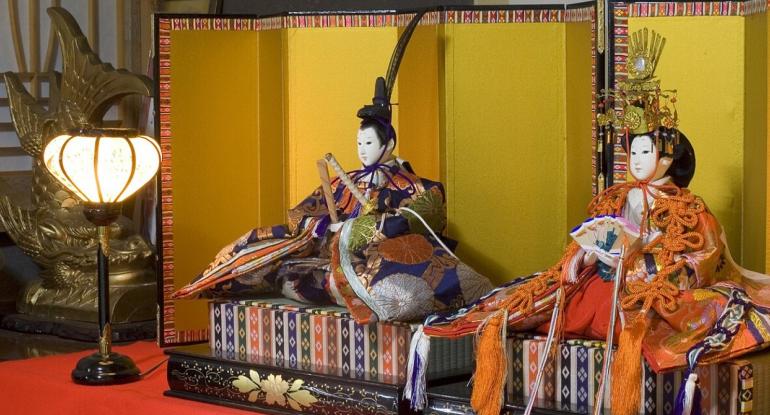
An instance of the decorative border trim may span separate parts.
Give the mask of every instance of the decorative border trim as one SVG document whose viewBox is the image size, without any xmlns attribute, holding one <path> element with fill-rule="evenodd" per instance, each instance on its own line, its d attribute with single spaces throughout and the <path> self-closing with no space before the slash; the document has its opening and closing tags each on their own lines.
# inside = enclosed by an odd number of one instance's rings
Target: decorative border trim
<svg viewBox="0 0 770 415">
<path fill-rule="evenodd" d="M 596 25 L 597 15 L 595 7 L 590 7 L 591 37 L 592 44 L 591 47 L 591 95 L 592 101 L 591 105 L 592 115 L 591 123 L 592 129 L 591 135 L 592 139 L 591 149 L 592 153 L 591 161 L 592 173 L 592 194 L 595 195 L 598 193 L 598 173 L 597 175 L 598 156 L 597 152 L 598 146 L 597 121 L 598 109 L 597 107 L 598 93 L 597 89 L 598 85 L 598 70 L 597 66 L 598 44 L 597 23 Z"/>
<path fill-rule="evenodd" d="M 766 12 L 770 6 L 770 0 L 750 0 L 743 2 L 743 16 L 745 16 L 762 13 Z"/>
<path fill-rule="evenodd" d="M 614 76 L 612 89 L 617 89 L 620 82 L 627 80 L 626 64 L 628 53 L 628 30 L 629 6 L 634 6 L 627 3 L 618 3 L 613 15 L 614 23 L 613 38 L 612 47 L 614 52 L 613 71 Z M 626 182 L 627 166 L 626 155 L 623 149 L 622 142 L 623 135 L 619 129 L 616 129 L 615 140 L 613 147 L 613 184 Z M 615 111 L 621 111 L 622 109 L 619 103 L 616 103 Z"/>
<path fill-rule="evenodd" d="M 161 265 L 160 270 L 163 283 L 162 297 L 163 301 L 162 308 L 158 310 L 158 341 L 173 342 L 175 336 L 174 313 L 174 307 L 172 302 L 167 300 L 173 291 L 174 271 L 173 265 L 174 251 L 174 245 L 172 235 L 173 223 L 172 166 L 170 108 L 170 53 L 171 39 L 170 35 L 171 25 L 168 19 L 159 19 L 158 24 L 158 44 L 157 49 L 158 69 L 157 73 L 158 83 L 158 112 L 159 138 L 162 155 L 160 170 L 160 225 L 161 234 L 160 243 Z"/>
<path fill-rule="evenodd" d="M 370 27 L 402 27 L 407 25 L 415 13 L 405 13 L 401 14 L 364 14 L 330 15 L 296 15 L 261 18 L 227 17 L 164 17 L 159 20 L 170 23 L 168 30 L 256 31 L 296 28 Z M 582 22 L 591 20 L 593 6 L 570 9 L 518 9 L 496 10 L 451 10 L 427 12 L 420 21 L 419 25 L 454 24 L 518 23 Z"/>
<path fill-rule="evenodd" d="M 440 24 L 448 24 L 493 23 L 538 23 L 565 22 L 566 9 L 543 9 L 541 10 L 484 10 L 462 11 L 448 11 L 442 12 Z"/>
<path fill-rule="evenodd" d="M 595 30 L 595 9 L 594 6 L 588 6 L 579 8 L 571 9 L 567 9 L 565 19 L 566 22 L 590 22 L 594 23 L 592 30 Z"/>
<path fill-rule="evenodd" d="M 158 22 L 158 43 L 157 47 L 158 69 L 158 115 L 159 137 L 162 155 L 160 171 L 160 204 L 161 258 L 162 268 L 160 268 L 163 285 L 162 293 L 163 307 L 158 309 L 159 317 L 158 339 L 162 344 L 185 343 L 204 341 L 209 337 L 208 329 L 177 331 L 175 323 L 175 306 L 173 301 L 169 299 L 174 290 L 174 277 L 173 204 L 173 187 L 172 168 L 173 162 L 171 112 L 171 30 L 177 30 L 172 21 L 177 19 L 166 19 L 160 18 Z"/>
<path fill-rule="evenodd" d="M 695 2 L 648 2 L 634 3 L 630 4 L 628 12 L 630 17 L 663 17 L 686 16 L 745 16 L 763 12 L 767 10 L 768 4 L 768 0 L 749 0 L 747 1 L 719 1 L 711 2 L 707 1 Z"/>
</svg>

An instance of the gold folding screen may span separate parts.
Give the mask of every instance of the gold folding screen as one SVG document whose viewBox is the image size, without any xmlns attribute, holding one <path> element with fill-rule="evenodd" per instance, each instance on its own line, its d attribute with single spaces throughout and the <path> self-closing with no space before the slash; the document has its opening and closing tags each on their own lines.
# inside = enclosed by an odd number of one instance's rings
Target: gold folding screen
<svg viewBox="0 0 770 415">
<path fill-rule="evenodd" d="M 375 77 L 383 75 L 399 34 L 412 14 L 295 16 L 264 19 L 158 16 L 159 133 L 165 158 L 162 170 L 161 255 L 162 276 L 161 345 L 205 340 L 207 333 L 207 312 L 204 300 L 168 301 L 169 295 L 194 277 L 223 245 L 255 226 L 284 223 L 284 211 L 318 185 L 315 160 L 331 150 L 347 169 L 358 168 L 355 152 L 356 110 L 371 100 Z M 411 162 L 418 174 L 446 183 L 450 236 L 460 241 L 460 257 L 499 283 L 518 275 L 538 271 L 558 257 L 572 225 L 583 220 L 584 208 L 591 196 L 592 8 L 554 9 L 515 7 L 504 10 L 443 11 L 426 13 L 404 56 L 393 97 L 399 156 Z"/>
<path fill-rule="evenodd" d="M 590 24 L 558 21 L 520 24 L 448 25 L 444 27 L 445 50 L 443 112 L 444 176 L 448 197 L 449 235 L 460 241 L 458 254 L 477 269 L 498 283 L 543 269 L 557 260 L 567 240 L 569 228 L 585 219 L 583 213 L 590 197 L 591 89 L 591 57 Z M 576 51 L 567 52 L 567 42 L 579 43 Z M 568 177 L 578 178 L 567 188 Z M 568 29 L 571 25 L 581 26 L 583 30 Z M 577 223 L 571 215 L 575 212 L 580 215 Z"/>
<path fill-rule="evenodd" d="M 702 197 L 723 226 L 733 255 L 745 267 L 759 271 L 770 270 L 768 223 L 767 200 L 768 78 L 768 29 L 767 0 L 746 1 L 610 3 L 613 28 L 610 45 L 614 52 L 612 81 L 625 79 L 625 56 L 629 33 L 645 28 L 656 31 L 667 39 L 657 72 L 662 88 L 678 90 L 677 105 L 681 129 L 693 143 L 697 160 L 697 168 L 689 189 Z M 625 179 L 625 157 L 616 143 L 615 181 Z"/>
</svg>

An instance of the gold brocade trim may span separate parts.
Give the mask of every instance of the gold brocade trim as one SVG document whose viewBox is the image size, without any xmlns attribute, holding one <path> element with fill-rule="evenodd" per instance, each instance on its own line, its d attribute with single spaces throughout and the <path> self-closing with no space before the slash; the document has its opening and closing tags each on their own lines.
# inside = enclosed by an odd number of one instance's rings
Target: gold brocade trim
<svg viewBox="0 0 770 415">
<path fill-rule="evenodd" d="M 765 322 L 761 320 L 758 314 L 752 310 L 748 310 L 748 315 L 749 319 L 754 326 L 756 330 L 760 333 L 761 337 L 765 339 L 770 338 L 770 332 L 768 332 L 767 327 Z"/>
<path fill-rule="evenodd" d="M 606 5 L 605 0 L 599 0 L 597 4 L 596 15 L 596 49 L 600 54 L 605 52 L 606 44 Z"/>
</svg>

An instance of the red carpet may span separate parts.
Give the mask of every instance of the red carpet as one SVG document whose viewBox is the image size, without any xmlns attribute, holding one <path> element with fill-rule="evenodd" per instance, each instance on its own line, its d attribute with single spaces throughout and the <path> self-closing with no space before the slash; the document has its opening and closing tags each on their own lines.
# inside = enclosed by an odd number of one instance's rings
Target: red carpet
<svg viewBox="0 0 770 415">
<path fill-rule="evenodd" d="M 165 363 L 142 380 L 130 384 L 110 386 L 84 386 L 75 384 L 69 376 L 79 358 L 95 352 L 91 351 L 0 363 L 0 413 L 5 415 L 22 414 L 26 415 L 45 414 L 108 414 L 149 415 L 154 414 L 171 415 L 180 414 L 184 415 L 209 414 L 217 415 L 254 413 L 239 410 L 163 396 L 163 392 L 168 389 Z M 114 347 L 115 351 L 130 356 L 142 372 L 166 358 L 161 349 L 153 342 L 137 342 L 128 346 Z"/>
</svg>

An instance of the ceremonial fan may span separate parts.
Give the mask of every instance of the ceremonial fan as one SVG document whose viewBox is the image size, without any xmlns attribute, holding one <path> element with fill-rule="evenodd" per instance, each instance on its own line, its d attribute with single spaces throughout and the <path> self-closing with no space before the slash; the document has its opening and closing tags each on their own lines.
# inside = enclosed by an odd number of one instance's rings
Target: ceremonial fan
<svg viewBox="0 0 770 415">
<path fill-rule="evenodd" d="M 611 254 L 612 255 L 620 255 L 623 246 L 633 246 L 640 237 L 639 228 L 624 218 L 613 216 L 598 216 L 600 217 L 590 218 L 572 230 L 570 235 L 581 247 L 586 252 L 595 252 L 601 255 Z"/>
</svg>

